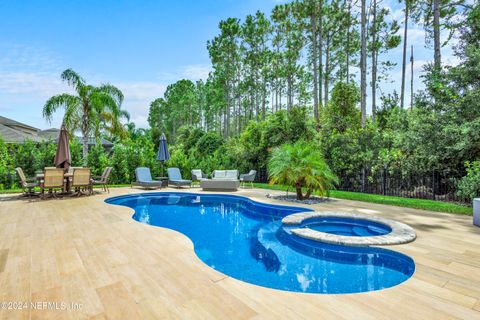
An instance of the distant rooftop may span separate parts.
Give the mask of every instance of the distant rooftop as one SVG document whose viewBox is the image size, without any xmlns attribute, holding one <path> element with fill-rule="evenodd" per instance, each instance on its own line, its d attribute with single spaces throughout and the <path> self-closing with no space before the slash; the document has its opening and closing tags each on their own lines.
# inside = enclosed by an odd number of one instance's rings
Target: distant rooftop
<svg viewBox="0 0 480 320">
<path fill-rule="evenodd" d="M 58 140 L 60 129 L 53 128 L 42 130 L 8 118 L 0 116 L 0 138 L 7 143 L 23 143 L 28 140 L 36 142 L 52 142 L 56 143 Z M 113 143 L 105 139 L 101 138 L 100 140 L 103 146 L 108 148 L 113 146 Z M 88 143 L 91 146 L 96 144 L 96 138 L 90 137 Z M 81 142 L 83 138 L 81 137 L 74 137 Z"/>
<path fill-rule="evenodd" d="M 3 124 L 0 124 L 0 137 L 4 142 L 9 143 L 23 143 L 27 140 L 31 140 L 36 142 L 40 142 L 44 140 L 40 137 L 29 133 L 18 130 Z"/>
<path fill-rule="evenodd" d="M 0 117 L 0 125 L 9 126 L 7 127 L 15 126 L 24 127 L 31 130 L 36 131 L 40 131 L 40 129 L 33 127 L 17 121 L 1 116 Z"/>
</svg>

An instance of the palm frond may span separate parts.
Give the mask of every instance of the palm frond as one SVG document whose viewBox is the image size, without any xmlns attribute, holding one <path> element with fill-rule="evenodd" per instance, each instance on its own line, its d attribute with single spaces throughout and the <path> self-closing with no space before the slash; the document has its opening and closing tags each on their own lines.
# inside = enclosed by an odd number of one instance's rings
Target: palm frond
<svg viewBox="0 0 480 320">
<path fill-rule="evenodd" d="M 48 99 L 43 108 L 43 117 L 49 122 L 51 122 L 53 115 L 58 108 L 64 107 L 66 111 L 73 114 L 75 109 L 77 109 L 80 105 L 80 101 L 78 97 L 68 94 L 61 94 L 52 97 Z"/>
<path fill-rule="evenodd" d="M 116 87 L 112 85 L 107 83 L 108 84 L 103 84 L 99 87 L 98 88 L 99 90 L 104 92 L 116 100 L 118 106 L 120 107 L 123 102 L 124 97 L 122 91 Z"/>
<path fill-rule="evenodd" d="M 79 93 L 80 92 L 82 87 L 85 86 L 85 82 L 83 78 L 73 70 L 69 68 L 62 72 L 61 77 L 62 80 L 67 82 L 70 85 L 74 87 L 77 93 Z"/>
</svg>

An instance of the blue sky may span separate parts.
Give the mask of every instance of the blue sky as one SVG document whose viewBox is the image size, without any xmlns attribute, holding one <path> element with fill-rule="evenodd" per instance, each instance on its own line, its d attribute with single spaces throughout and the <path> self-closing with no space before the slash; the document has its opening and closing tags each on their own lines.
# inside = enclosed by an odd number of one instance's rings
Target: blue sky
<svg viewBox="0 0 480 320">
<path fill-rule="evenodd" d="M 206 42 L 217 34 L 219 21 L 228 17 L 242 18 L 258 10 L 268 13 L 279 0 L 188 0 L 168 1 L 86 0 L 82 1 L 62 0 L 19 0 L 0 2 L 0 114 L 43 129 L 53 126 L 59 126 L 63 112 L 58 113 L 50 125 L 41 116 L 42 106 L 49 97 L 69 90 L 59 79 L 60 73 L 67 68 L 72 68 L 83 76 L 90 84 L 109 82 L 119 87 L 125 94 L 124 108 L 131 112 L 132 120 L 140 127 L 147 126 L 148 107 L 150 101 L 162 95 L 167 85 L 182 78 L 195 80 L 206 77 L 210 68 L 210 62 L 206 48 Z M 422 27 L 411 25 L 411 44 L 415 45 L 416 59 L 415 71 L 420 71 L 423 64 L 432 59 L 432 50 L 424 48 L 424 33 Z M 392 83 L 382 84 L 382 90 L 388 92 L 399 86 L 400 69 L 399 65 L 392 73 Z M 395 0 L 385 0 L 386 5 L 391 6 L 392 18 L 402 18 L 401 9 Z M 401 47 L 389 54 L 393 60 L 401 64 Z M 444 48 L 444 60 L 455 62 L 451 55 L 451 49 Z M 416 78 L 415 88 L 421 88 L 421 82 Z"/>
</svg>

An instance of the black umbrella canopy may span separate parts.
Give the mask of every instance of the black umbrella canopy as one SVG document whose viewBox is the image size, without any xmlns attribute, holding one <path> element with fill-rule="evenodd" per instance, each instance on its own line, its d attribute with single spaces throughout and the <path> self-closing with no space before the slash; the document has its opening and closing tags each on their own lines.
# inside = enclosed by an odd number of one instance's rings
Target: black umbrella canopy
<svg viewBox="0 0 480 320">
<path fill-rule="evenodd" d="M 165 136 L 162 132 L 161 138 L 160 136 L 159 147 L 157 156 L 157 160 L 162 161 L 160 162 L 168 161 L 170 158 L 170 154 L 169 154 L 167 141 Z"/>
<path fill-rule="evenodd" d="M 163 177 L 163 164 L 164 162 L 169 160 L 170 158 L 170 154 L 169 154 L 167 141 L 165 136 L 162 132 L 162 134 L 159 141 L 159 149 L 157 155 L 157 161 L 158 159 L 161 163 L 161 173 L 160 173 Z"/>
</svg>

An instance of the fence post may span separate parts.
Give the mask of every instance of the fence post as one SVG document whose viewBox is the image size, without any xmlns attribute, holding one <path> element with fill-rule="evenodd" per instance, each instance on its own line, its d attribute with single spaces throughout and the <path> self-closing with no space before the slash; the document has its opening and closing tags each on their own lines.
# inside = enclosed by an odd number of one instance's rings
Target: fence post
<svg viewBox="0 0 480 320">
<path fill-rule="evenodd" d="M 365 167 L 362 167 L 362 182 L 361 191 L 362 193 L 365 192 Z"/>
<path fill-rule="evenodd" d="M 435 191 L 435 170 L 432 170 L 432 196 L 433 200 L 436 200 Z"/>
<path fill-rule="evenodd" d="M 382 192 L 383 190 L 383 195 L 387 195 L 387 190 L 386 192 L 387 184 L 387 165 L 384 165 L 383 175 L 382 179 L 383 185 Z"/>
</svg>

